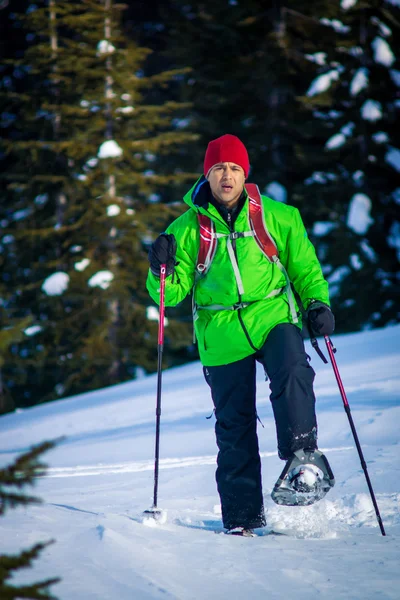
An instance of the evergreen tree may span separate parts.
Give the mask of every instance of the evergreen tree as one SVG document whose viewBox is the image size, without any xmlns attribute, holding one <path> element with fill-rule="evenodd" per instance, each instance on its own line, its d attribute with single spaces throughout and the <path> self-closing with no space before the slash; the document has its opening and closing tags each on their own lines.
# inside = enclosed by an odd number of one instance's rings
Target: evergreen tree
<svg viewBox="0 0 400 600">
<path fill-rule="evenodd" d="M 34 496 L 29 496 L 20 491 L 27 486 L 32 486 L 38 476 L 43 476 L 47 466 L 40 461 L 43 453 L 54 447 L 55 442 L 45 442 L 31 448 L 28 452 L 20 456 L 10 465 L 0 470 L 0 516 L 5 514 L 6 510 L 21 506 L 28 506 L 35 503 L 42 501 Z M 58 578 L 51 578 L 47 580 L 26 585 L 12 585 L 9 580 L 21 569 L 30 567 L 32 563 L 49 544 L 53 543 L 53 540 L 43 543 L 39 543 L 15 555 L 0 554 L 0 599 L 5 600 L 11 600 L 21 598 L 52 600 L 56 600 L 48 589 L 61 580 Z"/>
<path fill-rule="evenodd" d="M 304 139 L 300 153 L 307 176 L 296 188 L 293 198 L 299 205 L 311 229 L 328 280 L 339 331 L 351 331 L 394 323 L 399 320 L 398 301 L 398 270 L 400 241 L 398 175 L 400 168 L 399 88 L 400 83 L 398 67 L 400 55 L 399 37 L 400 9 L 390 2 L 371 1 L 355 2 L 343 1 L 329 4 L 330 14 L 326 14 L 324 5 L 310 14 L 300 15 L 285 40 L 287 52 L 293 57 L 299 38 L 298 23 L 302 23 L 308 39 L 308 53 L 303 52 L 296 62 L 313 64 L 316 70 L 301 99 L 309 114 L 301 125 L 300 132 Z"/>
<path fill-rule="evenodd" d="M 392 1 L 316 0 L 312 2 L 275 2 L 269 7 L 259 1 L 215 3 L 207 0 L 197 4 L 171 0 L 165 11 L 170 38 L 168 46 L 177 65 L 191 64 L 192 72 L 186 90 L 187 98 L 195 104 L 192 116 L 197 128 L 203 132 L 203 146 L 197 145 L 196 163 L 199 171 L 206 144 L 210 139 L 227 132 L 239 135 L 249 148 L 252 165 L 250 176 L 269 195 L 299 207 L 316 247 L 331 288 L 333 308 L 337 318 L 337 331 L 353 331 L 363 327 L 381 326 L 397 321 L 399 223 L 398 208 L 398 120 L 399 100 L 398 41 L 399 7 Z M 365 230 L 358 230 L 354 215 L 359 209 Z M 368 86 L 352 92 L 367 72 Z"/>
<path fill-rule="evenodd" d="M 25 405 L 134 378 L 139 367 L 152 371 L 156 367 L 157 325 L 149 318 L 149 299 L 145 289 L 148 244 L 169 219 L 178 214 L 177 209 L 162 202 L 165 189 L 194 177 L 179 168 L 171 169 L 170 157 L 182 142 L 196 137 L 180 130 L 175 120 L 188 107 L 181 103 L 160 100 L 157 90 L 177 85 L 182 73 L 176 70 L 147 75 L 144 69 L 149 50 L 125 39 L 120 30 L 121 7 L 110 0 L 75 2 L 50 1 L 29 7 L 23 27 L 32 32 L 32 42 L 22 59 L 11 58 L 8 65 L 23 72 L 23 92 L 13 78 L 3 97 L 13 118 L 13 126 L 4 133 L 3 150 L 7 156 L 2 177 L 6 184 L 1 211 L 5 262 L 3 279 L 12 291 L 7 307 L 9 318 L 33 314 L 36 333 L 20 343 L 14 343 L 4 366 L 5 377 L 18 405 Z M 191 344 L 188 326 L 170 319 L 166 351 Z"/>
</svg>

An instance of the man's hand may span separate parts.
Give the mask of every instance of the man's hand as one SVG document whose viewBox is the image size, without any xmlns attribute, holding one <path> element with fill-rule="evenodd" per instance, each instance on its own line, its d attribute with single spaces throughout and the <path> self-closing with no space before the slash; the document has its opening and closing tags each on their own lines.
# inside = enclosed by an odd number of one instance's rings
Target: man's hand
<svg viewBox="0 0 400 600">
<path fill-rule="evenodd" d="M 157 238 L 151 246 L 148 255 L 151 272 L 158 277 L 160 276 L 160 268 L 162 264 L 166 264 L 166 275 L 170 275 L 174 271 L 176 250 L 177 247 L 175 238 L 173 234 L 167 234 L 163 233 Z"/>
<path fill-rule="evenodd" d="M 320 335 L 324 336 L 328 336 L 332 334 L 335 328 L 335 321 L 334 316 L 329 306 L 319 301 L 313 300 L 306 311 L 308 323 L 311 334 L 316 336 Z"/>
</svg>

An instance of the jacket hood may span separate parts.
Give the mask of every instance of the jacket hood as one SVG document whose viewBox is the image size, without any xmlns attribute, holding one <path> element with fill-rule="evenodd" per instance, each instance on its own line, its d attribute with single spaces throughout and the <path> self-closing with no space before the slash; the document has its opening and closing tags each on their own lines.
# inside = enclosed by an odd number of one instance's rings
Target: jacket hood
<svg viewBox="0 0 400 600">
<path fill-rule="evenodd" d="M 208 181 L 203 174 L 196 182 L 193 186 L 185 195 L 183 199 L 186 204 L 197 212 L 199 207 L 207 209 L 211 194 L 211 189 Z"/>
</svg>

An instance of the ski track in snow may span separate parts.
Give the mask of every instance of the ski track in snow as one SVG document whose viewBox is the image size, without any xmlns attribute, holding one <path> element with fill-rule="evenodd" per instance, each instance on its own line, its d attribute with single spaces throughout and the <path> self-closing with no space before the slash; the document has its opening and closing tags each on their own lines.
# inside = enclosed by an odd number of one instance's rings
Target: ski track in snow
<svg viewBox="0 0 400 600">
<path fill-rule="evenodd" d="M 145 471 L 154 471 L 154 460 L 103 465 L 101 464 L 70 467 L 49 468 L 43 478 L 68 477 L 94 476 L 115 473 L 131 473 Z M 159 469 L 170 469 L 186 467 L 194 467 L 204 465 L 216 465 L 216 454 L 207 456 L 159 459 Z M 331 452 L 347 450 L 353 450 L 354 446 L 321 449 L 325 452 Z M 276 452 L 260 452 L 261 458 L 276 456 Z"/>
</svg>

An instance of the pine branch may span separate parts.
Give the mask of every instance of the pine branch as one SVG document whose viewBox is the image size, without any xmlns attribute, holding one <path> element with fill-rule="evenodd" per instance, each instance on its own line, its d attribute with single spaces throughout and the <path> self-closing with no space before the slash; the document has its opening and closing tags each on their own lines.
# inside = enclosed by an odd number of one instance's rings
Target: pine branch
<svg viewBox="0 0 400 600">
<path fill-rule="evenodd" d="M 33 562 L 45 548 L 55 541 L 50 539 L 49 541 L 39 543 L 17 555 L 0 555 L 0 598 L 3 600 L 11 600 L 23 598 L 43 600 L 56 600 L 56 597 L 50 594 L 48 587 L 61 581 L 61 578 L 53 578 L 23 586 L 16 586 L 8 585 L 7 580 L 13 576 L 13 572 L 22 568 L 30 568 Z"/>
<path fill-rule="evenodd" d="M 47 465 L 40 461 L 40 456 L 45 452 L 54 447 L 60 440 L 44 442 L 32 447 L 31 450 L 18 457 L 11 465 L 0 470 L 0 515 L 4 514 L 8 508 L 12 508 L 18 505 L 25 505 L 42 502 L 38 498 L 21 494 L 17 494 L 13 491 L 9 492 L 4 488 L 21 488 L 27 485 L 34 485 L 36 478 L 44 475 Z"/>
</svg>

